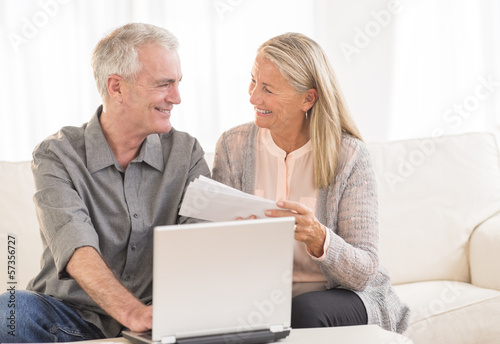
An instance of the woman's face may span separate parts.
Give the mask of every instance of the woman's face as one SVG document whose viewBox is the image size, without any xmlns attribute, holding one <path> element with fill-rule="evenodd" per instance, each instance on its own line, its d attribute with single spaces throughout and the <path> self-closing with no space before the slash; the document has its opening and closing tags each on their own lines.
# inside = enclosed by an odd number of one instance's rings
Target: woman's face
<svg viewBox="0 0 500 344">
<path fill-rule="evenodd" d="M 255 124 L 261 128 L 266 128 L 274 132 L 289 133 L 301 130 L 306 120 L 305 113 L 310 108 L 306 104 L 305 99 L 305 95 L 298 94 L 292 86 L 290 86 L 273 62 L 263 57 L 259 54 L 256 58 L 251 72 L 252 80 L 249 87 L 250 103 L 254 105 L 255 113 Z"/>
</svg>

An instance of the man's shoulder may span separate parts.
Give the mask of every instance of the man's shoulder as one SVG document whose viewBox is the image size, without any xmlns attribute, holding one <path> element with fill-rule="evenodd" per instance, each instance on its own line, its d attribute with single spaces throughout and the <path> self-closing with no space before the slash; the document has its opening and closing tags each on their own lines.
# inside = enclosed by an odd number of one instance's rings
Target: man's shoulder
<svg viewBox="0 0 500 344">
<path fill-rule="evenodd" d="M 192 135 L 186 132 L 178 130 L 172 128 L 168 133 L 164 133 L 158 134 L 162 151 L 165 156 L 176 156 L 179 158 L 183 157 L 184 159 L 189 156 L 193 156 L 203 155 L 204 151 L 201 146 L 198 140 Z"/>
<path fill-rule="evenodd" d="M 60 130 L 46 138 L 37 145 L 34 150 L 34 155 L 38 152 L 47 151 L 63 151 L 69 149 L 73 151 L 81 146 L 83 147 L 85 142 L 84 136 L 85 130 L 87 123 L 79 127 L 73 126 L 66 126 L 61 128 Z"/>
<path fill-rule="evenodd" d="M 170 132 L 164 133 L 157 134 L 162 144 L 169 142 L 174 145 L 183 144 L 194 145 L 198 143 L 198 141 L 194 136 L 187 132 L 175 129 L 176 128 L 171 128 Z"/>
<path fill-rule="evenodd" d="M 166 133 L 160 133 L 159 135 L 161 139 L 178 139 L 176 138 L 185 139 L 195 139 L 195 137 L 189 133 L 181 130 L 177 130 L 176 128 L 172 127 L 170 131 Z"/>
</svg>

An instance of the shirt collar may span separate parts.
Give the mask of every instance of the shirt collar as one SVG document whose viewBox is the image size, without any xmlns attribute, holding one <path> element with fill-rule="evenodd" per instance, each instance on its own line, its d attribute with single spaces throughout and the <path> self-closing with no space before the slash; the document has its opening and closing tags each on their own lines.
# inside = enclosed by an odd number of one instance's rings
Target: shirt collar
<svg viewBox="0 0 500 344">
<path fill-rule="evenodd" d="M 99 121 L 99 118 L 102 112 L 102 105 L 101 105 L 88 123 L 85 132 L 85 143 L 86 149 L 87 167 L 90 173 L 93 173 L 104 168 L 115 165 L 118 170 L 123 170 L 119 165 L 111 149 L 108 144 Z M 144 162 L 161 172 L 164 172 L 164 163 L 160 139 L 158 134 L 152 134 L 145 138 L 138 155 L 131 163 L 138 162 Z"/>
<path fill-rule="evenodd" d="M 268 152 L 274 156 L 279 158 L 283 158 L 287 157 L 287 153 L 276 144 L 273 139 L 270 130 L 265 128 L 259 128 L 259 131 L 261 134 L 262 141 L 264 145 Z M 312 151 L 312 147 L 311 140 L 308 140 L 307 143 L 302 146 L 296 150 L 288 154 L 288 157 L 293 158 L 298 158 Z"/>
<path fill-rule="evenodd" d="M 165 171 L 164 170 L 164 163 L 161 143 L 160 138 L 158 134 L 152 134 L 147 137 L 143 143 L 139 155 L 131 162 L 144 162 L 161 172 Z"/>
</svg>

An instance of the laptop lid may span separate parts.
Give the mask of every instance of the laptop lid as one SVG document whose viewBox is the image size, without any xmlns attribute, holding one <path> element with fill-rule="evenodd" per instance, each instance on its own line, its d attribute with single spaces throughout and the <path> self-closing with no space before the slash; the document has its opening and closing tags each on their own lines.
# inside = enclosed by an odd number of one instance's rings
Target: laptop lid
<svg viewBox="0 0 500 344">
<path fill-rule="evenodd" d="M 232 335 L 240 333 L 257 332 L 287 332 L 290 326 L 294 236 L 294 218 L 270 218 L 265 219 L 202 223 L 158 227 L 154 229 L 153 288 L 153 314 L 152 337 L 153 342 L 173 343 L 183 338 L 207 337 L 224 334 Z"/>
</svg>

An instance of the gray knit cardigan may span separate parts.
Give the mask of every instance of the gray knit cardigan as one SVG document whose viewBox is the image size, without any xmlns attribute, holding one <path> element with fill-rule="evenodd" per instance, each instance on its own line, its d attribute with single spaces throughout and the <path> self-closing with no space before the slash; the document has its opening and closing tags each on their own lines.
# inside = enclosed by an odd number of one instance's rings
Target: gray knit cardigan
<svg viewBox="0 0 500 344">
<path fill-rule="evenodd" d="M 318 263 L 327 281 L 325 288 L 342 288 L 354 291 L 362 300 L 367 310 L 369 324 L 376 324 L 387 330 L 402 333 L 407 328 L 410 313 L 409 308 L 400 301 L 391 286 L 390 278 L 387 271 L 379 265 L 378 250 L 378 207 L 376 181 L 369 153 L 363 142 L 348 135 L 342 135 L 341 150 L 334 180 L 325 188 L 319 190 L 316 213 L 318 220 L 325 225 L 330 232 L 330 243 L 324 260 Z M 258 128 L 254 123 L 247 123 L 234 128 L 222 134 L 216 146 L 213 170 L 213 179 L 253 195 L 255 182 L 256 141 Z"/>
</svg>

